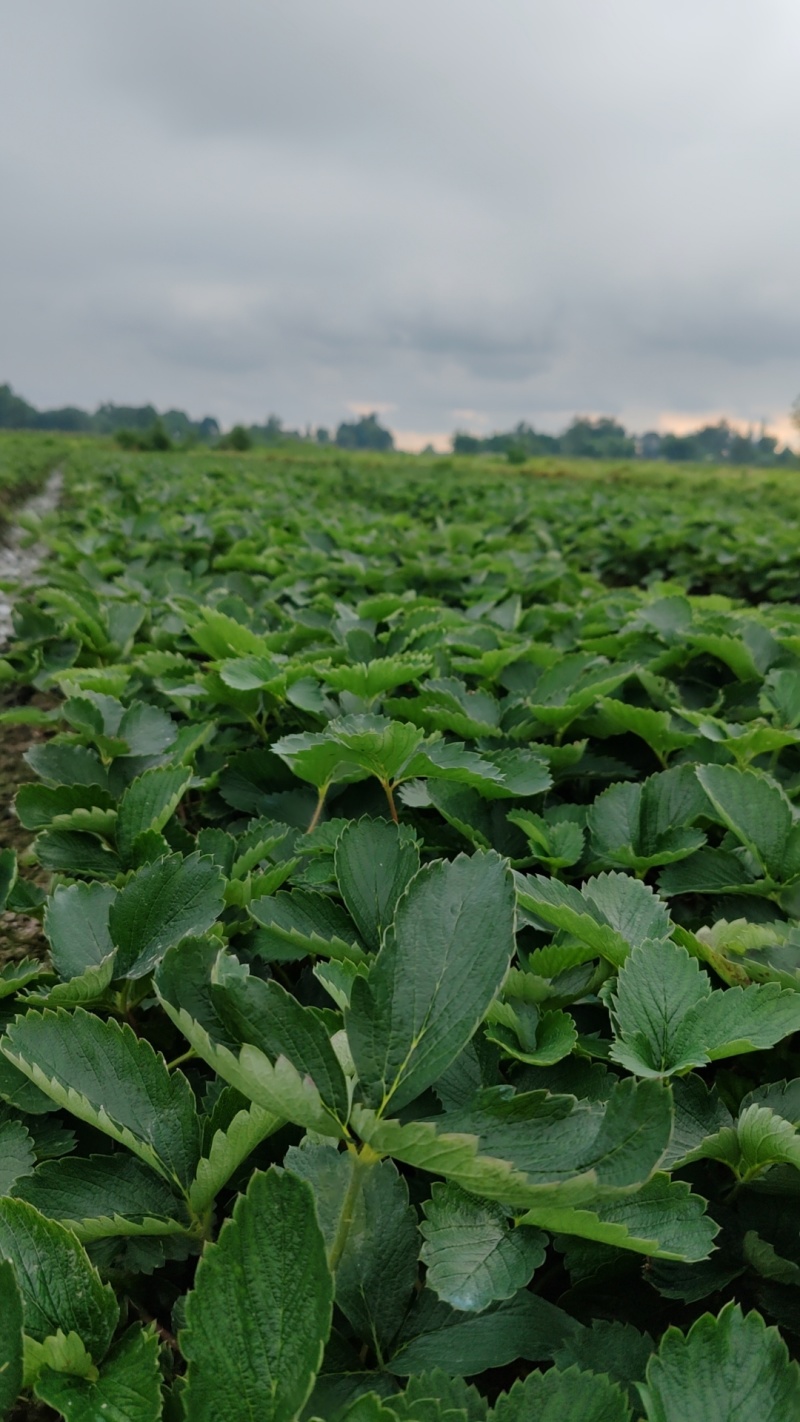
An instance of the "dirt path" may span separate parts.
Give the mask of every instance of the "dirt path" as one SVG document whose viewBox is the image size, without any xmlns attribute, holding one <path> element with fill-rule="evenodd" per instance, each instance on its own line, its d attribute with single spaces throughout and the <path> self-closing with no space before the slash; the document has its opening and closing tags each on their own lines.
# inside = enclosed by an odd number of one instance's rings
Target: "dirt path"
<svg viewBox="0 0 800 1422">
<path fill-rule="evenodd" d="M 35 544 L 25 546 L 30 536 L 27 530 L 14 524 L 5 543 L 0 541 L 0 648 L 10 639 L 12 632 L 12 617 L 14 592 L 3 592 L 2 584 L 13 584 L 15 589 L 25 587 L 35 576 L 44 553 L 42 546 Z M 58 469 L 50 475 L 42 491 L 15 509 L 14 516 L 42 517 L 56 508 L 60 498 L 64 478 Z"/>
<path fill-rule="evenodd" d="M 23 759 L 24 752 L 44 733 L 37 727 L 0 725 L 0 849 L 11 847 L 23 855 L 33 836 L 22 828 L 13 810 L 13 799 L 20 784 L 34 777 Z M 12 613 L 16 593 L 34 580 L 44 554 L 42 546 L 35 543 L 25 546 L 30 535 L 26 529 L 14 526 L 5 542 L 0 543 L 0 650 L 13 636 Z M 38 920 L 21 914 L 1 913 L 0 918 L 0 964 L 29 955 L 44 956 L 48 950 Z M 41 492 L 19 507 L 14 513 L 38 517 L 51 512 L 58 506 L 62 485 L 61 471 L 53 471 Z M 17 694 L 12 690 L 0 697 L 0 709 L 19 704 Z M 36 693 L 31 704 L 52 705 L 47 696 Z"/>
</svg>

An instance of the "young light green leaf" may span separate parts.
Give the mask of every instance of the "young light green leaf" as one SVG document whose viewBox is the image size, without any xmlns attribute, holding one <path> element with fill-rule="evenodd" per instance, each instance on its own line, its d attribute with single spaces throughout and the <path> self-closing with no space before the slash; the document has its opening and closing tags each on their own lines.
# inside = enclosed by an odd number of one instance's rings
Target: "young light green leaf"
<svg viewBox="0 0 800 1422">
<path fill-rule="evenodd" d="M 420 1256 L 427 1269 L 426 1284 L 442 1299 L 457 1309 L 479 1312 L 494 1301 L 509 1298 L 528 1283 L 534 1271 L 544 1261 L 547 1239 L 541 1232 L 528 1228 L 514 1228 L 502 1207 L 490 1201 L 481 1200 L 450 1184 L 433 1184 L 431 1199 L 423 1206 L 426 1219 L 419 1228 L 425 1240 Z"/>
<path fill-rule="evenodd" d="M 788 1351 L 776 1328 L 767 1327 L 758 1313 L 743 1314 L 738 1304 L 728 1303 L 717 1318 L 704 1313 L 685 1336 L 674 1326 L 665 1333 L 656 1356 L 648 1364 L 646 1384 L 638 1386 L 649 1422 L 710 1422 L 710 1418 L 726 1422 L 748 1422 L 755 1417 L 761 1422 L 783 1422 L 800 1413 L 800 1368 L 796 1362 L 790 1361 Z"/>
<path fill-rule="evenodd" d="M 187 1330 L 181 1334 L 181 1348 L 189 1363 L 185 1405 L 192 1422 L 275 1422 L 294 1422 L 307 1399 L 320 1364 L 331 1321 L 333 1286 L 310 1187 L 295 1175 L 273 1171 L 253 1174 L 246 1194 L 240 1197 L 216 1244 L 207 1247 L 186 1305 Z"/>
<path fill-rule="evenodd" d="M 79 1008 L 73 1012 L 31 1012 L 16 1019 L 0 1042 L 4 1055 L 59 1106 L 100 1129 L 124 1145 L 169 1180 L 185 1188 L 193 1178 L 200 1153 L 200 1129 L 190 1085 L 181 1072 L 169 1073 L 163 1060 L 144 1039 L 136 1037 L 129 1026 L 102 1020 Z"/>
<path fill-rule="evenodd" d="M 383 1113 L 390 1104 L 397 1111 L 435 1081 L 470 1039 L 502 982 L 514 950 L 514 891 L 507 865 L 496 853 L 459 858 L 449 863 L 438 861 L 421 870 L 399 901 L 393 925 L 367 978 L 354 981 L 347 1021 L 348 1037 L 366 1101 Z"/>
</svg>

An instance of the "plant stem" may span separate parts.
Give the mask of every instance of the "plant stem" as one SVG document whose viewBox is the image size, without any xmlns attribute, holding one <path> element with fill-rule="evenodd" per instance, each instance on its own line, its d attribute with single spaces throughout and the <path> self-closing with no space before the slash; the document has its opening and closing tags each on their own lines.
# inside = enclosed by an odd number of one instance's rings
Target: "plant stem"
<svg viewBox="0 0 800 1422">
<path fill-rule="evenodd" d="M 335 1236 L 328 1255 L 328 1262 L 331 1273 L 335 1272 L 341 1260 L 355 1213 L 364 1173 L 379 1158 L 363 1146 L 359 1153 L 348 1147 L 351 1160 L 351 1175 L 342 1205 Z"/>
<path fill-rule="evenodd" d="M 395 824 L 400 824 L 391 786 L 388 780 L 381 782 L 386 795 L 391 817 Z"/>
<path fill-rule="evenodd" d="M 318 801 L 313 815 L 307 829 L 306 833 L 311 833 L 318 825 L 324 805 L 328 787 L 328 783 L 318 788 Z"/>
<path fill-rule="evenodd" d="M 190 1048 L 171 1061 L 167 1063 L 167 1069 L 171 1071 L 185 1062 L 196 1058 L 197 1054 L 194 1048 Z"/>
</svg>

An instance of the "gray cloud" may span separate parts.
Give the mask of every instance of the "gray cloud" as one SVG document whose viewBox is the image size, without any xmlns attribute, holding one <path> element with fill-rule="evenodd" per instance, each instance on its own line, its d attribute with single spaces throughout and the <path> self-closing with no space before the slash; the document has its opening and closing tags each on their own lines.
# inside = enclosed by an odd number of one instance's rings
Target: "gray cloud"
<svg viewBox="0 0 800 1422">
<path fill-rule="evenodd" d="M 561 0 L 558 6 L 522 0 L 406 0 L 402 6 L 375 5 L 374 0 L 176 0 L 109 7 L 103 0 L 73 0 L 65 7 L 6 6 L 0 55 L 1 308 L 0 373 L 38 403 L 152 399 L 233 420 L 279 411 L 290 421 L 336 422 L 353 403 L 393 405 L 392 422 L 401 429 L 448 430 L 464 408 L 489 427 L 522 417 L 555 428 L 577 409 L 618 413 L 641 426 L 666 411 L 781 417 L 800 388 L 800 288 L 796 279 L 800 208 L 796 175 L 800 106 L 795 76 L 800 14 L 792 0 L 603 0 Z"/>
</svg>

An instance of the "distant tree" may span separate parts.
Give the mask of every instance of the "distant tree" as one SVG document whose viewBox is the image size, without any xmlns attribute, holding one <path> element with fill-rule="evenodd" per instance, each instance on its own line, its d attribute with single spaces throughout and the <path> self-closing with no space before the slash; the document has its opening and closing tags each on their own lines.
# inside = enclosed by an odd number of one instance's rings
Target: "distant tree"
<svg viewBox="0 0 800 1422">
<path fill-rule="evenodd" d="M 393 433 L 379 424 L 377 412 L 361 417 L 357 422 L 340 424 L 337 429 L 335 441 L 340 448 L 351 450 L 364 450 L 387 451 L 394 449 Z"/>
<path fill-rule="evenodd" d="M 327 445 L 331 443 L 330 433 L 328 429 L 324 427 L 318 427 L 316 431 L 316 440 L 319 445 Z"/>
<path fill-rule="evenodd" d="M 112 403 L 105 403 L 100 405 L 93 419 L 94 429 L 99 433 L 113 434 L 119 429 L 140 430 L 144 431 L 152 428 L 158 419 L 158 412 L 153 405 L 134 407 L 119 406 Z"/>
<path fill-rule="evenodd" d="M 167 451 L 173 448 L 173 442 L 161 418 L 156 418 L 147 429 L 133 428 L 119 428 L 114 433 L 114 439 L 121 448 L 133 451 L 153 451 L 160 452 Z"/>
<path fill-rule="evenodd" d="M 697 448 L 691 436 L 679 436 L 672 433 L 667 433 L 662 437 L 661 452 L 662 457 L 668 460 L 676 462 L 688 462 L 694 460 L 697 452 Z"/>
<path fill-rule="evenodd" d="M 635 443 L 623 426 L 613 419 L 606 417 L 591 418 L 587 417 L 577 417 L 560 438 L 560 451 L 569 456 L 605 459 L 628 458 L 635 456 Z"/>
<path fill-rule="evenodd" d="M 217 447 L 242 452 L 252 449 L 253 441 L 250 431 L 243 424 L 235 424 L 230 431 L 219 440 Z"/>
<path fill-rule="evenodd" d="M 462 432 L 456 432 L 453 437 L 452 441 L 453 453 L 459 455 L 473 455 L 478 454 L 481 450 L 482 441 L 478 437 Z"/>
<path fill-rule="evenodd" d="M 17 429 L 31 428 L 35 427 L 36 409 L 23 399 L 15 394 L 10 384 L 2 384 L 0 388 L 0 427 L 4 428 Z"/>
<path fill-rule="evenodd" d="M 68 406 L 36 413 L 35 428 L 39 430 L 47 430 L 63 432 L 90 433 L 93 429 L 93 417 L 85 411 L 75 407 Z"/>
</svg>

